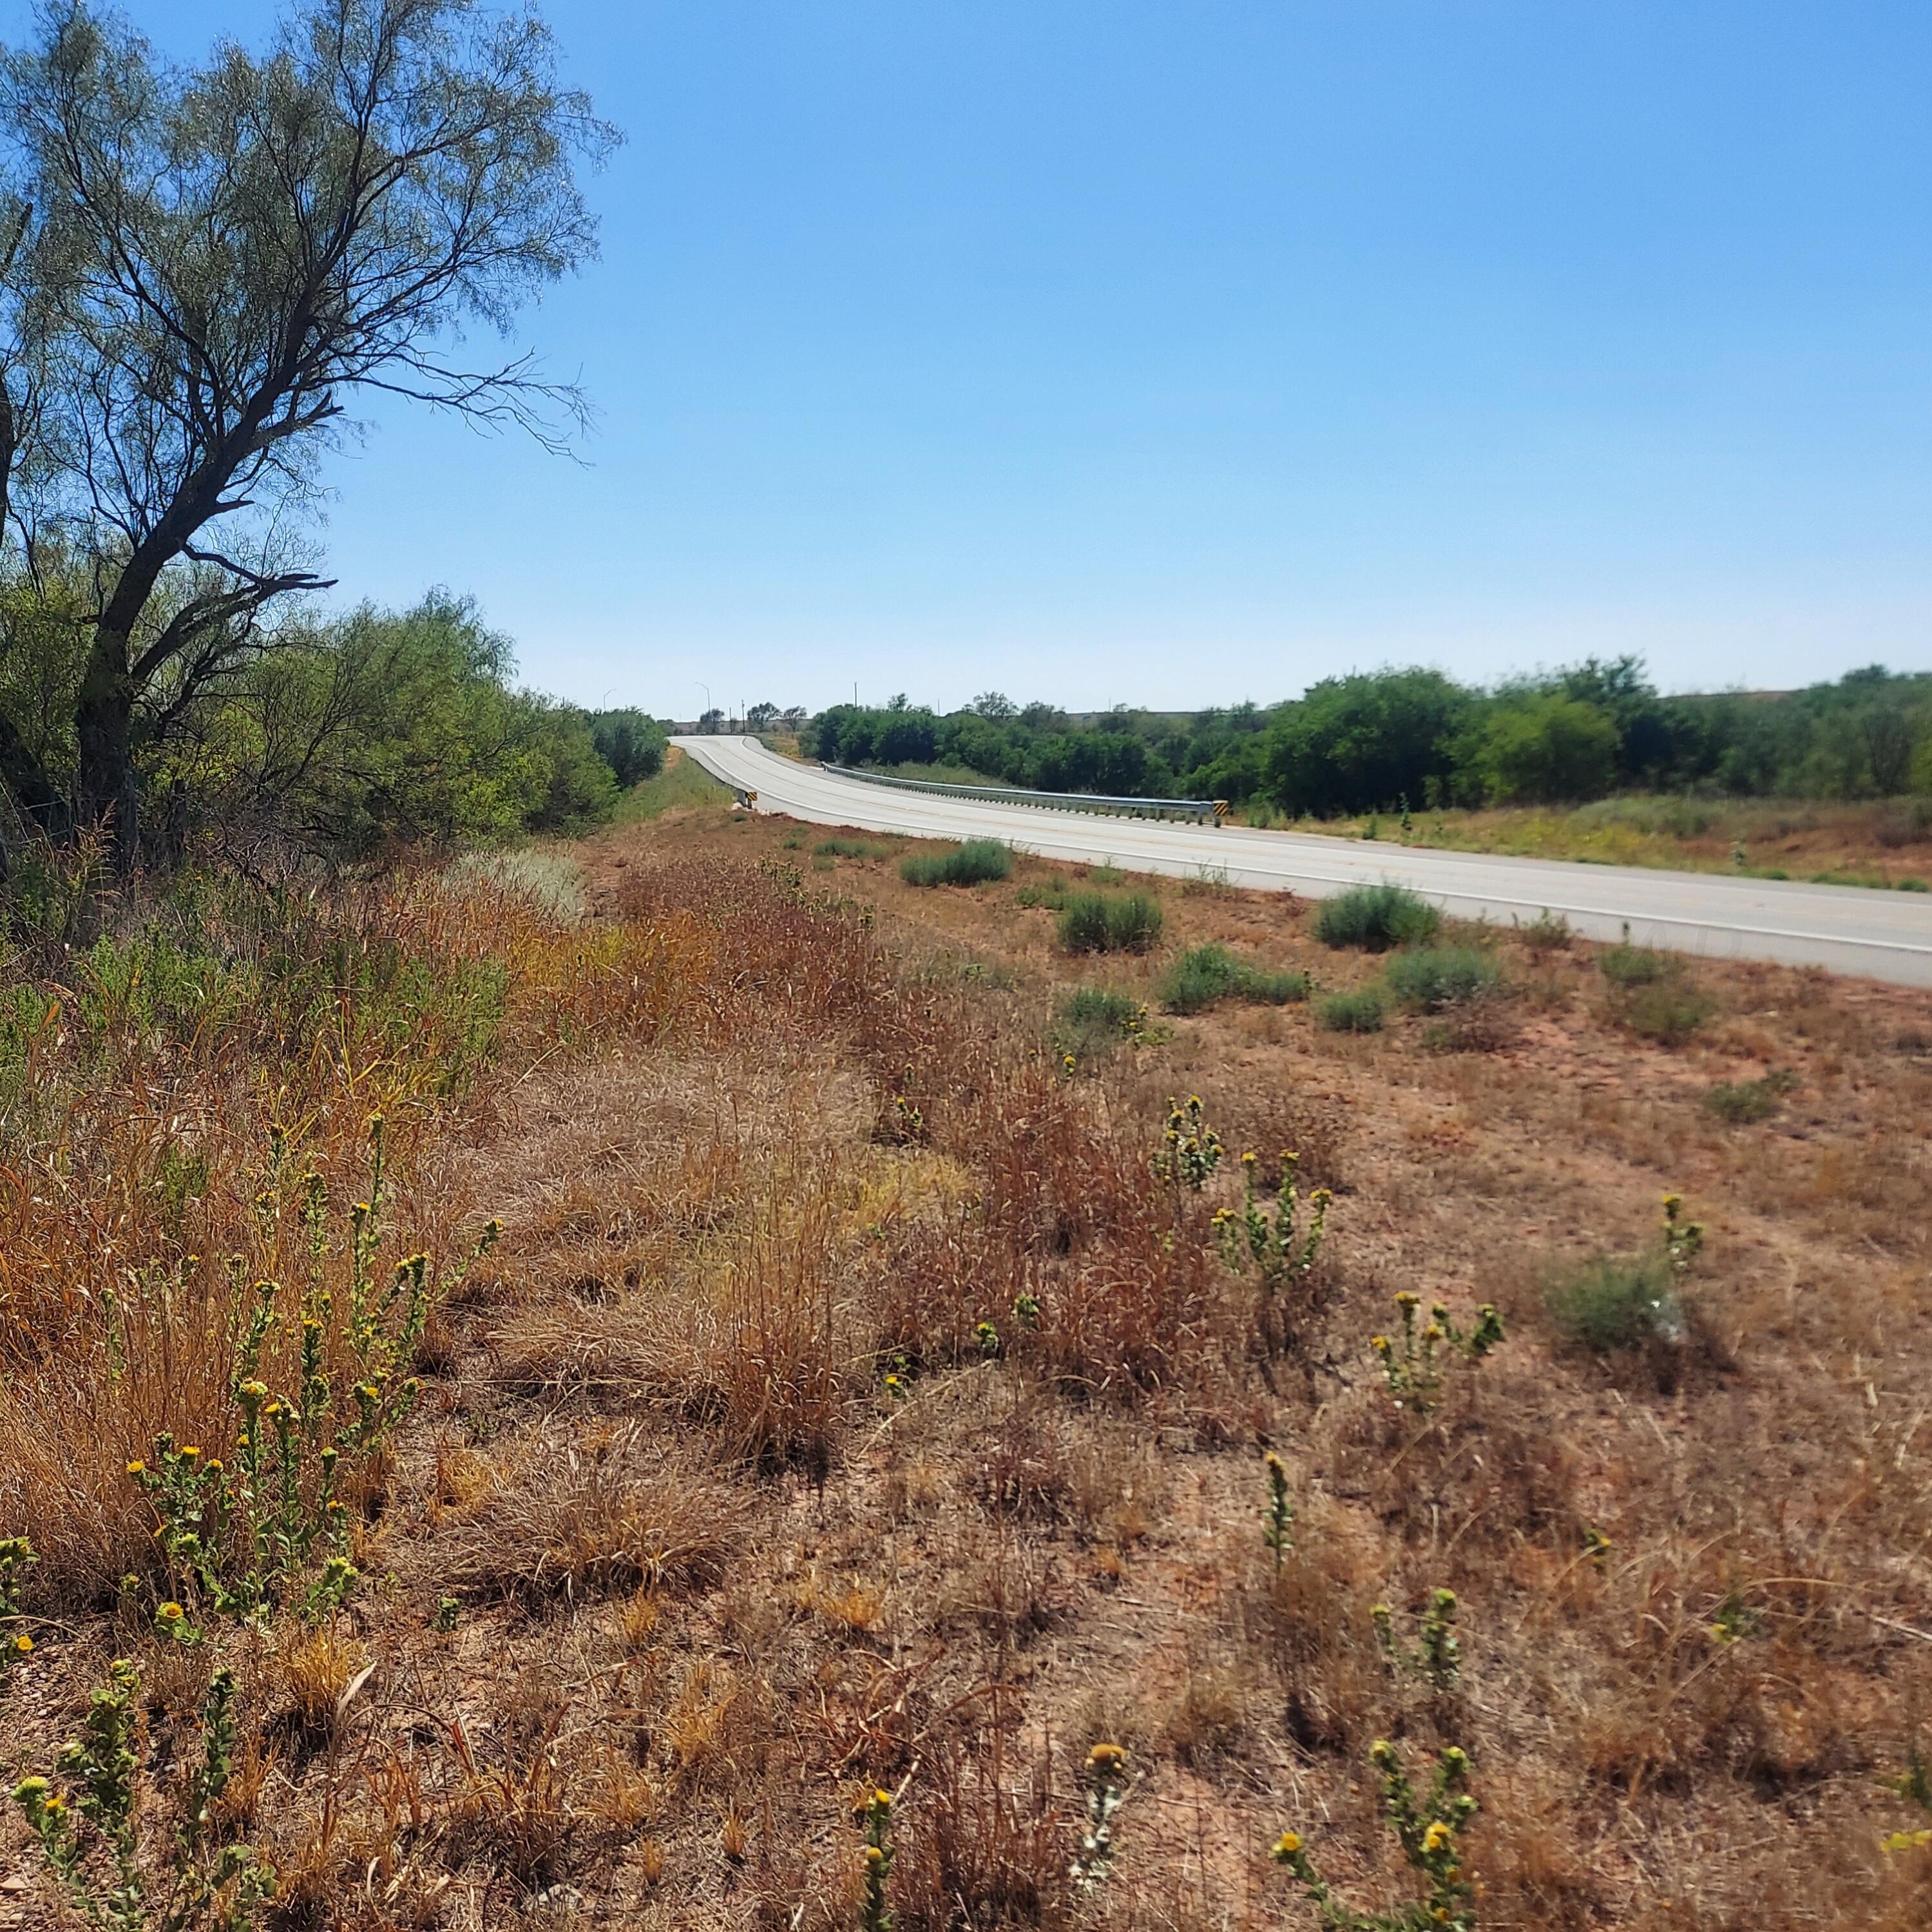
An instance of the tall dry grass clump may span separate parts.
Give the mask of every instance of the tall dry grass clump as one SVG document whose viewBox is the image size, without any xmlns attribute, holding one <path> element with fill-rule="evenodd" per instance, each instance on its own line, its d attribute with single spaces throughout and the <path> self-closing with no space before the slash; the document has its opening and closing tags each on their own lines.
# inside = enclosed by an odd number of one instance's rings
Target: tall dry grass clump
<svg viewBox="0 0 1932 1932">
<path fill-rule="evenodd" d="M 154 1507 L 128 1471 L 166 1438 L 233 1468 L 245 1420 L 236 1390 L 247 1379 L 286 1394 L 303 1382 L 304 1322 L 320 1322 L 316 1362 L 339 1416 L 353 1414 L 359 1377 L 406 1380 L 411 1364 L 373 1360 L 357 1323 L 395 1288 L 397 1268 L 422 1254 L 419 1294 L 431 1301 L 462 1266 L 488 1210 L 448 1188 L 449 1123 L 484 1101 L 494 1068 L 623 1032 L 656 1036 L 713 976 L 710 938 L 694 919 L 589 931 L 489 879 L 423 876 L 302 896 L 190 878 L 156 909 L 116 920 L 87 949 L 52 960 L 22 958 L 0 1042 L 0 1517 L 40 1552 L 36 1588 L 64 1602 L 104 1600 L 127 1576 L 155 1571 Z M 370 1123 L 382 1122 L 380 1175 Z"/>
</svg>

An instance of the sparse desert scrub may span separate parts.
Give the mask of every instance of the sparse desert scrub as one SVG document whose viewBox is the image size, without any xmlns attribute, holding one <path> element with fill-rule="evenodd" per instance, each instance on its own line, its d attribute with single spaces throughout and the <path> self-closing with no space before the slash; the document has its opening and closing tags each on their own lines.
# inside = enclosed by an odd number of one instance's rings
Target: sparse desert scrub
<svg viewBox="0 0 1932 1932">
<path fill-rule="evenodd" d="M 1930 1884 L 1901 1778 L 1932 1686 L 1921 1545 L 1932 1472 L 1922 1403 L 1924 1117 L 1932 1069 L 1894 1042 L 1932 1022 L 1912 997 L 1759 968 L 1698 968 L 1732 1018 L 1664 1058 L 1603 1012 L 1605 979 L 1581 941 L 1547 958 L 1565 991 L 1506 1058 L 1336 1048 L 1301 1013 L 1220 1006 L 1067 1073 L 1046 1033 L 1084 976 L 1006 896 L 922 891 L 886 866 L 841 867 L 835 899 L 791 862 L 783 824 L 686 818 L 586 850 L 587 918 L 564 928 L 522 902 L 441 914 L 502 968 L 500 1018 L 461 1075 L 386 1102 L 393 1238 L 376 1279 L 422 1246 L 447 1283 L 491 1214 L 505 1234 L 423 1325 L 418 1400 L 354 1496 L 357 1594 L 312 1628 L 284 1610 L 266 1636 L 213 1619 L 199 1646 L 164 1645 L 118 1578 L 152 1562 L 140 1489 L 103 1456 L 100 1493 L 128 1510 L 110 1538 L 87 1514 L 86 1428 L 152 1436 L 233 1408 L 231 1372 L 194 1333 L 251 1307 L 252 1280 L 158 1275 L 118 1346 L 177 1372 L 112 1382 L 99 1322 L 61 1286 L 45 1164 L 7 1209 L 38 1239 L 3 1262 L 50 1322 L 8 1340 L 10 1480 L 55 1550 L 19 1570 L 20 1654 L 2 1682 L 19 1774 L 46 1766 L 117 1648 L 141 1657 L 150 1734 L 181 1762 L 214 1664 L 234 1669 L 246 1738 L 224 1826 L 275 1863 L 278 1922 L 433 1923 L 466 1898 L 484 1920 L 580 1910 L 625 1923 L 860 1924 L 869 1794 L 890 1794 L 884 1906 L 904 1928 L 1204 1923 L 1258 1932 L 1313 1913 L 1268 1852 L 1290 1820 L 1339 1903 L 1373 1914 L 1427 1895 L 1378 1804 L 1365 1754 L 1388 1736 L 1414 1775 L 1460 1743 L 1484 1806 L 1462 1844 L 1485 1924 L 1613 1925 L 1690 1928 L 1920 1924 Z M 1538 1256 L 1642 1251 L 1665 1184 L 1682 1185 L 1713 1229 L 1694 1280 L 1714 1351 L 1676 1395 L 1610 1376 L 1542 1307 Z M 80 1166 L 105 1234 L 150 1261 L 240 1250 L 265 1155 L 251 1086 L 176 1042 L 166 1080 L 124 1112 L 166 1142 L 205 1079 L 238 1175 L 225 1196 L 155 1154 L 116 1195 Z M 370 1096 L 328 1069 L 316 1128 L 288 1118 L 296 1198 L 312 1144 L 330 1198 L 331 1292 L 348 1302 L 343 1214 L 367 1190 Z M 1172 941 L 1309 970 L 1324 958 L 1303 910 L 1232 892 L 1172 896 Z M 1336 1190 L 1291 1350 L 1269 1345 L 1247 1228 L 1249 1150 L 1265 1254 L 1300 1258 L 1317 1186 Z M 1088 1898 L 1075 1879 L 1096 1744 L 1127 1751 L 1104 1874 Z M 1761 1130 L 1726 1132 L 1702 1096 L 1773 1060 L 1803 1083 Z M 1431 1683 L 1424 1628 L 1438 1588 L 1456 1594 L 1456 1684 Z M 1422 1333 L 1437 1300 L 1466 1342 L 1493 1300 L 1510 1333 L 1480 1360 Z M 1392 1388 L 1370 1338 L 1400 1330 L 1397 1292 L 1416 1294 L 1414 1360 Z M 1150 966 L 1121 962 L 1111 1026 L 1153 986 Z M 1289 1240 L 1277 1238 L 1283 1148 L 1302 1154 Z M 307 1280 L 298 1216 L 274 1264 L 289 1294 Z M 299 1336 L 263 1345 L 278 1391 L 300 1371 Z M 136 1776 L 158 1819 L 171 1774 L 160 1756 Z M 1174 1100 L 1192 1162 L 1161 1161 Z M 881 1131 L 905 1102 L 916 1136 Z M 1380 1603 L 1403 1662 L 1378 1646 Z"/>
</svg>

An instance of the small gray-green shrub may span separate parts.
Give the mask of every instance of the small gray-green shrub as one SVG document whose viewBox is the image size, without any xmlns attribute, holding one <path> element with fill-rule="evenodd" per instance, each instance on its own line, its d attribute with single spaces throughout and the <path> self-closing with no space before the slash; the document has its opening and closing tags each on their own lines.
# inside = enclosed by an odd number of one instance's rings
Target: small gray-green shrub
<svg viewBox="0 0 1932 1932">
<path fill-rule="evenodd" d="M 999 841 L 988 839 L 970 840 L 950 852 L 938 854 L 912 854 L 901 862 L 901 875 L 908 884 L 922 887 L 946 885 L 969 886 L 1006 878 L 1010 874 L 1012 857 L 1010 848 Z"/>
<path fill-rule="evenodd" d="M 1539 956 L 1552 952 L 1567 950 L 1575 937 L 1566 917 L 1545 909 L 1534 920 L 1517 925 L 1514 934 L 1531 952 Z"/>
<path fill-rule="evenodd" d="M 1145 952 L 1158 942 L 1164 921 L 1159 902 L 1144 892 L 1116 897 L 1097 892 L 1070 895 L 1059 917 L 1058 936 L 1062 947 L 1072 952 Z"/>
<path fill-rule="evenodd" d="M 1146 1022 L 1146 1006 L 1126 995 L 1103 987 L 1086 986 L 1076 988 L 1060 1004 L 1052 1034 L 1053 1046 L 1061 1055 L 1085 1059 L 1106 1054 L 1123 1041 L 1140 1037 Z"/>
<path fill-rule="evenodd" d="M 1384 1016 L 1382 996 L 1378 988 L 1372 986 L 1332 994 L 1321 1002 L 1316 1010 L 1317 1023 L 1326 1031 L 1371 1034 L 1382 1030 Z"/>
<path fill-rule="evenodd" d="M 1435 1013 L 1501 992 L 1504 980 L 1502 968 L 1494 956 L 1474 947 L 1430 946 L 1400 952 L 1390 959 L 1384 978 L 1396 1004 L 1409 1011 Z"/>
<path fill-rule="evenodd" d="M 1161 980 L 1159 998 L 1168 1012 L 1190 1015 L 1205 1010 L 1225 998 L 1236 998 L 1258 1004 L 1280 1004 L 1306 998 L 1310 988 L 1306 975 L 1292 971 L 1269 971 L 1250 967 L 1221 946 L 1211 944 L 1189 950 L 1171 965 Z"/>
<path fill-rule="evenodd" d="M 1659 982 L 1670 974 L 1672 963 L 1662 955 L 1646 948 L 1635 946 L 1626 940 L 1607 950 L 1599 957 L 1599 968 L 1604 978 L 1614 986 L 1623 990 Z"/>
<path fill-rule="evenodd" d="M 1422 942 L 1432 937 L 1441 922 L 1438 909 L 1415 892 L 1394 884 L 1355 886 L 1320 903 L 1312 927 L 1316 938 L 1331 947 L 1356 947 L 1374 951 Z"/>
<path fill-rule="evenodd" d="M 1714 1084 L 1706 1095 L 1706 1107 L 1730 1124 L 1743 1124 L 1762 1120 L 1774 1112 L 1782 1096 L 1796 1084 L 1796 1077 L 1782 1070 L 1773 1069 L 1759 1080 Z"/>
<path fill-rule="evenodd" d="M 1603 1257 L 1550 1280 L 1545 1289 L 1545 1305 L 1558 1330 L 1573 1344 L 1600 1355 L 1639 1348 L 1652 1340 L 1673 1341 L 1682 1338 L 1684 1324 L 1671 1268 L 1661 1256 L 1630 1258 Z"/>
<path fill-rule="evenodd" d="M 1676 1046 L 1691 1037 L 1710 1016 L 1716 1005 L 1712 996 L 1693 986 L 1674 978 L 1654 985 L 1640 987 L 1621 1004 L 1619 1017 L 1630 1031 L 1666 1046 Z"/>
<path fill-rule="evenodd" d="M 1703 1226 L 1684 1218 L 1682 1197 L 1672 1192 L 1663 1197 L 1660 1244 L 1644 1254 L 1622 1257 L 1599 1256 L 1582 1267 L 1558 1273 L 1546 1280 L 1545 1306 L 1558 1330 L 1574 1343 L 1599 1354 L 1639 1348 L 1654 1342 L 1676 1346 L 1685 1340 L 1688 1325 L 1679 1286 L 1692 1273 L 1703 1243 Z"/>
<path fill-rule="evenodd" d="M 1676 1047 L 1690 1037 L 1714 1010 L 1716 1001 L 1689 979 L 1681 959 L 1630 944 L 1626 926 L 1624 940 L 1600 956 L 1599 968 L 1612 989 L 1612 1015 L 1630 1032 L 1664 1046 Z"/>
</svg>

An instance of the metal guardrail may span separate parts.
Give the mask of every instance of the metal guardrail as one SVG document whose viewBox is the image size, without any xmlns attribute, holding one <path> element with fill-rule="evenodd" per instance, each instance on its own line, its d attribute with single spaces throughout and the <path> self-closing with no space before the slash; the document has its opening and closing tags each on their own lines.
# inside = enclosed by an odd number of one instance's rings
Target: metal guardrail
<svg viewBox="0 0 1932 1932">
<path fill-rule="evenodd" d="M 1183 819 L 1198 823 L 1216 822 L 1227 815 L 1226 802 L 1054 793 L 1018 788 L 970 786 L 896 776 L 826 763 L 821 767 L 830 774 L 885 787 L 975 800 L 1010 803 L 1036 808 L 1084 811 L 1105 815 Z"/>
</svg>

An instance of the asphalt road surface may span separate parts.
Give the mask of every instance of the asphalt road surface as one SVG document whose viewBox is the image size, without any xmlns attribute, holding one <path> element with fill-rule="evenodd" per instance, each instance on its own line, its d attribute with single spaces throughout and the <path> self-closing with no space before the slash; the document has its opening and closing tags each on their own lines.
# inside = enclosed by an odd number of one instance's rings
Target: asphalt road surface
<svg viewBox="0 0 1932 1932">
<path fill-rule="evenodd" d="M 1360 882 L 1394 881 L 1421 892 L 1456 918 L 1528 922 L 1545 911 L 1564 916 L 1584 937 L 1616 940 L 1627 926 L 1633 942 L 1712 956 L 1813 965 L 1910 986 L 1932 988 L 1932 895 L 1452 852 L 1320 836 L 1124 818 L 949 797 L 870 784 L 777 755 L 749 736 L 680 736 L 672 740 L 716 778 L 756 794 L 756 809 L 812 823 L 929 838 L 992 837 L 1041 857 L 1180 876 L 1214 876 L 1238 886 L 1321 897 Z"/>
</svg>

